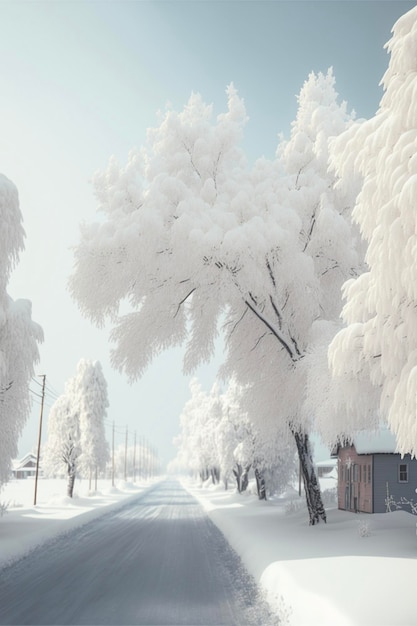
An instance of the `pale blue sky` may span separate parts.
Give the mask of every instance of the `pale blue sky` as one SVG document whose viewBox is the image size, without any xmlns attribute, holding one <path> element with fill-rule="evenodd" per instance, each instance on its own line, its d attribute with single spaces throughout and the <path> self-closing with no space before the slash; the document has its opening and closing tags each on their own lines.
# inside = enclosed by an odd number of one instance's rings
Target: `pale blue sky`
<svg viewBox="0 0 417 626">
<path fill-rule="evenodd" d="M 81 357 L 100 359 L 108 382 L 111 405 L 108 419 L 148 437 L 159 449 L 164 462 L 175 453 L 170 441 L 178 430 L 178 415 L 188 396 L 187 380 L 182 377 L 179 351 L 163 356 L 133 388 L 109 368 L 106 332 L 94 329 L 79 314 L 64 288 L 73 263 L 69 247 L 77 242 L 79 221 L 94 219 L 95 201 L 88 181 L 96 169 L 104 167 L 113 153 L 124 163 L 130 148 L 142 144 L 147 127 L 156 124 L 156 112 L 170 102 L 176 108 L 183 107 L 192 91 L 198 91 L 219 112 L 225 109 L 225 88 L 232 80 L 245 101 L 250 119 L 244 141 L 250 157 L 273 156 L 280 131 L 287 136 L 296 112 L 296 96 L 310 71 L 324 71 L 333 65 L 338 93 L 360 117 L 369 117 L 376 111 L 382 92 L 378 86 L 389 60 L 383 47 L 397 18 L 414 6 L 416 2 L 388 1 L 268 1 L 177 1 L 161 2 L 109 1 L 4 1 L 0 1 L 0 56 L 2 63 L 0 86 L 0 170 L 18 185 L 27 236 L 26 249 L 10 283 L 10 295 L 32 299 L 34 319 L 44 327 L 45 335 L 38 372 L 44 374 L 59 393 Z M 39 409 L 36 405 L 21 442 L 22 454 L 36 442 Z M 214 381 L 215 366 L 207 366 L 200 372 L 206 386 Z"/>
</svg>

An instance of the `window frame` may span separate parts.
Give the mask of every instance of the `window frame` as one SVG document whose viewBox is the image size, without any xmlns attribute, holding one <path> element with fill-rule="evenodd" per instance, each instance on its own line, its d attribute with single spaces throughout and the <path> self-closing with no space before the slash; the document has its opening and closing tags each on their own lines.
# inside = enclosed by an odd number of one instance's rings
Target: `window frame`
<svg viewBox="0 0 417 626">
<path fill-rule="evenodd" d="M 399 463 L 398 466 L 398 482 L 403 484 L 409 482 L 409 480 L 408 463 Z M 400 477 L 403 475 L 403 478 Z M 400 468 L 405 468 L 405 471 L 404 469 Z M 404 477 L 405 474 L 405 479 Z"/>
</svg>

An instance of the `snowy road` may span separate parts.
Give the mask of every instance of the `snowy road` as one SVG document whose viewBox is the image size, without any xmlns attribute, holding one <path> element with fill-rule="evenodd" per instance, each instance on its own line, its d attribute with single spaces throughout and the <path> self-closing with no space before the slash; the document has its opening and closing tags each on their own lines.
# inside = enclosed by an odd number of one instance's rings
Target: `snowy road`
<svg viewBox="0 0 417 626">
<path fill-rule="evenodd" d="M 36 550 L 24 559 L 0 572 L 0 624 L 72 624 L 210 625 L 275 624 L 257 595 L 256 586 L 241 565 L 239 559 L 193 497 L 175 481 L 163 481 L 116 512 L 110 513 Z"/>
</svg>

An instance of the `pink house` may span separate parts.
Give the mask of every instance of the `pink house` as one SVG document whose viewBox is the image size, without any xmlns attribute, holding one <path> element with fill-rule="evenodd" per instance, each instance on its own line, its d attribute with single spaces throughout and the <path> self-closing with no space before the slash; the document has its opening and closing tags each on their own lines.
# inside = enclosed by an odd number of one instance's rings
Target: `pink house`
<svg viewBox="0 0 417 626">
<path fill-rule="evenodd" d="M 417 477 L 417 460 L 409 455 L 401 456 L 396 450 L 396 442 L 395 437 L 389 430 L 382 429 L 376 432 L 363 432 L 356 435 L 353 439 L 352 443 L 344 446 L 339 445 L 333 452 L 333 456 L 337 456 L 338 468 L 338 508 L 344 510 L 355 512 L 382 513 L 387 511 L 387 496 L 392 496 L 397 503 L 402 497 L 411 500 L 416 499 Z"/>
</svg>

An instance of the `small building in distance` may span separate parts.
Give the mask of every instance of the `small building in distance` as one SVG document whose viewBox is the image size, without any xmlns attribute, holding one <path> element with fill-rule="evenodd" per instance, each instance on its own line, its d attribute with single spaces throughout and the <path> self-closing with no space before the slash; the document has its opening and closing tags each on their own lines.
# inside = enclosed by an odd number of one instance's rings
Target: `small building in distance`
<svg viewBox="0 0 417 626">
<path fill-rule="evenodd" d="M 317 472 L 317 476 L 320 478 L 327 477 L 336 469 L 337 470 L 337 458 L 332 458 L 315 463 L 316 468 Z"/>
<path fill-rule="evenodd" d="M 13 478 L 19 479 L 34 478 L 35 476 L 37 459 L 36 455 L 30 452 L 31 453 L 26 454 L 22 459 L 18 460 L 14 460 L 12 466 L 12 472 Z"/>
</svg>

